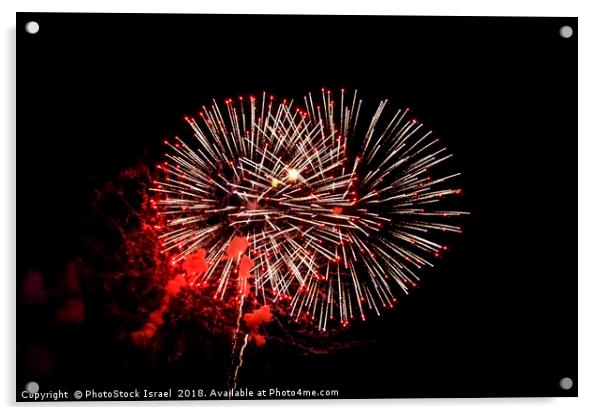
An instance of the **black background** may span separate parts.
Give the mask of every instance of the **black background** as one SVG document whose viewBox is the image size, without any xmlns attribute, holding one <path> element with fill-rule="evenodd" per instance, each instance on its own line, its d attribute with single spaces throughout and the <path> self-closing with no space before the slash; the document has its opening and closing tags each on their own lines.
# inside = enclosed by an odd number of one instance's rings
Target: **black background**
<svg viewBox="0 0 602 415">
<path fill-rule="evenodd" d="M 565 375 L 577 380 L 576 170 L 577 128 L 577 38 L 561 39 L 558 28 L 568 23 L 577 31 L 576 18 L 496 18 L 271 16 L 21 14 L 17 16 L 18 70 L 18 281 L 27 270 L 38 269 L 51 274 L 80 253 L 87 194 L 92 178 L 111 178 L 144 152 L 159 153 L 163 138 L 172 136 L 183 126 L 182 115 L 194 113 L 211 99 L 268 91 L 278 96 L 300 98 L 308 91 L 318 92 L 321 87 L 357 89 L 368 103 L 387 97 L 395 107 L 408 107 L 449 146 L 462 173 L 463 203 L 472 215 L 464 221 L 465 233 L 450 242 L 452 250 L 423 280 L 422 287 L 401 299 L 399 307 L 381 319 L 372 319 L 356 330 L 368 331 L 374 343 L 325 356 L 305 357 L 261 353 L 241 372 L 241 386 L 280 385 L 339 388 L 343 397 L 576 396 L 577 388 L 563 392 L 558 383 Z M 108 340 L 85 339 L 85 352 L 75 353 L 65 367 L 57 367 L 57 380 L 78 369 L 108 388 L 121 379 L 137 379 L 128 367 L 107 363 L 116 357 L 106 350 Z M 149 369 L 144 372 L 146 384 L 169 385 L 179 374 Z M 22 29 L 28 20 L 40 22 L 40 33 L 31 36 Z M 18 338 L 25 338 L 29 329 L 18 321 Z M 193 377 L 182 376 L 179 383 L 191 382 Z M 60 387 L 50 379 L 45 386 Z"/>
</svg>

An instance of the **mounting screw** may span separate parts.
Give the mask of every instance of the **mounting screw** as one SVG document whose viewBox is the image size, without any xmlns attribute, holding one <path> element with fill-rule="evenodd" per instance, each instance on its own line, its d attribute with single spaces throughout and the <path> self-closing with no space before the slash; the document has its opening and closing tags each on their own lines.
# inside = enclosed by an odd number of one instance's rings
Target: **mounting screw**
<svg viewBox="0 0 602 415">
<path fill-rule="evenodd" d="M 561 379 L 559 383 L 560 387 L 564 390 L 570 390 L 573 386 L 573 381 L 572 379 L 568 377 L 565 377 Z"/>
</svg>

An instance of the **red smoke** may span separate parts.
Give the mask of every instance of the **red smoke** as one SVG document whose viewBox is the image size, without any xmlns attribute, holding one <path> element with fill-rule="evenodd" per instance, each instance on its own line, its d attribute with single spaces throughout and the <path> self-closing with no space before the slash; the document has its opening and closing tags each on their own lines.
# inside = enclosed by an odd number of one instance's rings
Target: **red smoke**
<svg viewBox="0 0 602 415">
<path fill-rule="evenodd" d="M 79 324 L 83 322 L 85 315 L 86 308 L 82 296 L 82 290 L 80 281 L 79 266 L 79 261 L 69 261 L 65 267 L 65 272 L 58 284 L 57 288 L 53 294 L 60 299 L 65 300 L 57 310 L 55 315 L 55 319 L 58 324 Z"/>
<path fill-rule="evenodd" d="M 261 324 L 270 322 L 272 320 L 273 316 L 269 306 L 265 305 L 257 309 L 250 313 L 246 313 L 243 318 L 248 327 L 253 331 L 258 330 Z"/>
<path fill-rule="evenodd" d="M 248 256 L 244 255 L 243 256 L 240 261 L 238 274 L 240 279 L 247 279 L 251 277 L 250 271 L 253 267 L 254 263 L 253 262 Z"/>
<path fill-rule="evenodd" d="M 20 289 L 21 297 L 24 303 L 32 305 L 39 305 L 45 303 L 48 297 L 44 287 L 44 276 L 39 272 L 33 271 L 29 271 L 26 275 Z"/>
<path fill-rule="evenodd" d="M 146 323 L 140 330 L 136 331 L 131 334 L 132 340 L 136 345 L 140 346 L 144 345 L 147 341 L 155 335 L 157 328 L 154 324 L 150 323 Z"/>
<path fill-rule="evenodd" d="M 253 334 L 252 337 L 258 347 L 261 347 L 265 345 L 266 343 L 266 337 L 260 334 Z"/>
<path fill-rule="evenodd" d="M 182 262 L 182 266 L 188 276 L 198 274 L 202 274 L 208 270 L 208 265 L 206 262 L 206 253 L 205 249 L 201 248 L 194 253 L 187 256 Z"/>
<path fill-rule="evenodd" d="M 74 261 L 71 261 L 65 265 L 65 273 L 63 277 L 59 283 L 59 289 L 62 294 L 70 296 L 81 296 L 81 291 L 80 278 L 78 274 L 78 262 Z"/>
<path fill-rule="evenodd" d="M 52 374 L 54 364 L 49 352 L 45 347 L 36 345 L 30 345 L 25 350 L 25 367 L 27 372 L 36 374 L 36 376 L 48 376 Z"/>
<path fill-rule="evenodd" d="M 245 237 L 235 236 L 231 241 L 227 249 L 223 259 L 236 259 L 248 249 L 249 243 Z"/>
<path fill-rule="evenodd" d="M 263 306 L 251 312 L 244 315 L 243 318 L 250 331 L 251 338 L 254 340 L 256 345 L 260 347 L 266 344 L 266 337 L 258 333 L 259 329 L 262 324 L 270 322 L 272 320 L 273 316 L 269 306 Z"/>
<path fill-rule="evenodd" d="M 69 299 L 56 311 L 56 319 L 57 323 L 64 324 L 78 324 L 82 322 L 84 318 L 85 314 L 85 306 L 84 302 L 80 299 Z"/>
<path fill-rule="evenodd" d="M 158 328 L 165 324 L 164 315 L 168 308 L 171 297 L 175 296 L 186 284 L 185 278 L 181 275 L 178 275 L 166 284 L 164 296 L 160 307 L 149 314 L 147 321 L 141 329 L 136 331 L 131 334 L 132 340 L 136 345 L 143 345 L 151 338 L 155 335 Z"/>
<path fill-rule="evenodd" d="M 254 263 L 247 255 L 243 255 L 239 264 L 238 275 L 239 276 L 240 288 L 241 293 L 244 293 L 245 296 L 250 294 L 251 284 L 247 281 L 251 276 L 250 271 L 253 267 Z"/>
<path fill-rule="evenodd" d="M 165 293 L 162 299 L 161 306 L 149 314 L 146 322 L 142 328 L 132 333 L 131 336 L 133 342 L 139 345 L 143 345 L 156 334 L 157 330 L 164 324 L 164 315 L 168 310 L 170 299 L 177 294 L 183 287 L 187 285 L 187 279 L 182 275 L 177 275 L 173 279 L 169 280 L 165 287 Z M 248 280 L 251 276 L 250 272 L 254 265 L 253 261 L 243 253 L 249 248 L 249 243 L 246 238 L 237 236 L 232 239 L 222 259 L 229 260 L 240 260 L 238 266 L 238 273 L 240 288 L 240 292 L 247 296 L 250 292 L 250 285 Z M 188 277 L 193 277 L 208 271 L 208 265 L 206 261 L 206 250 L 200 247 L 196 252 L 187 256 L 182 262 L 182 267 Z M 247 323 L 252 331 L 258 329 L 260 324 L 265 321 L 270 321 L 272 316 L 268 308 L 256 314 L 257 311 L 249 314 L 250 319 Z M 265 343 L 265 339 L 259 339 L 256 343 Z"/>
<path fill-rule="evenodd" d="M 177 294 L 180 290 L 182 287 L 186 285 L 186 281 L 184 277 L 181 275 L 177 275 L 177 276 L 168 282 L 165 289 L 165 293 L 166 297 L 169 296 L 173 296 Z M 164 299 L 165 301 L 165 296 Z"/>
</svg>

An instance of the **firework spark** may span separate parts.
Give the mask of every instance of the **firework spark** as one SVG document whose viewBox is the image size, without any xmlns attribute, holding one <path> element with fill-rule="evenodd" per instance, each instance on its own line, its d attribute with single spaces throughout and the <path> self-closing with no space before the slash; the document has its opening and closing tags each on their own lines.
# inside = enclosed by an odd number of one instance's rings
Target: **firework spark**
<svg viewBox="0 0 602 415">
<path fill-rule="evenodd" d="M 386 117 L 387 101 L 381 101 L 372 117 L 360 117 L 363 104 L 355 92 L 348 98 L 343 89 L 338 96 L 324 89 L 316 98 L 309 93 L 298 107 L 293 101 L 278 101 L 264 93 L 259 98 L 246 97 L 204 107 L 197 117 L 185 117 L 196 139 L 167 141 L 166 161 L 160 165 L 161 175 L 153 187 L 160 197 L 156 205 L 167 226 L 160 237 L 164 251 L 172 254 L 174 263 L 202 252 L 208 265 L 196 272 L 189 272 L 190 284 L 211 284 L 218 299 L 231 294 L 242 302 L 249 296 L 256 304 L 287 303 L 290 315 L 296 320 L 312 320 L 323 332 L 334 320 L 346 327 L 353 318 L 365 319 L 369 311 L 377 314 L 395 304 L 397 292 L 407 292 L 419 282 L 419 269 L 429 265 L 447 248 L 435 239 L 442 232 L 462 232 L 453 221 L 468 212 L 448 210 L 443 200 L 462 193 L 460 189 L 449 185 L 460 173 L 440 174 L 451 155 L 432 134 L 406 110 L 399 110 Z"/>
</svg>

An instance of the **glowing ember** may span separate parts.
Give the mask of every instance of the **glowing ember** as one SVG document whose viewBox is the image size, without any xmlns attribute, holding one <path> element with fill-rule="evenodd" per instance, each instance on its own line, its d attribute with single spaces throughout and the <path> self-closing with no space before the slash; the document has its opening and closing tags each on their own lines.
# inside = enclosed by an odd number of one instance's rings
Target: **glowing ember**
<svg viewBox="0 0 602 415">
<path fill-rule="evenodd" d="M 291 181 L 296 181 L 299 177 L 299 171 L 295 169 L 289 169 L 288 172 L 288 179 Z"/>
</svg>

